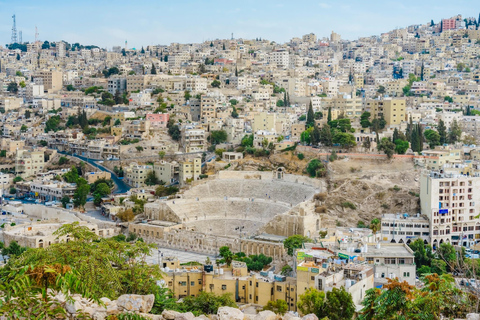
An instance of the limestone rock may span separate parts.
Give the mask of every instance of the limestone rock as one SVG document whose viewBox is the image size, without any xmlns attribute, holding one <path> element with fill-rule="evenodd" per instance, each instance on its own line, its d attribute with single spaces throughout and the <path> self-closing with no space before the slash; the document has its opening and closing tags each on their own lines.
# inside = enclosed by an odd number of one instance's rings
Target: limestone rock
<svg viewBox="0 0 480 320">
<path fill-rule="evenodd" d="M 283 316 L 283 320 L 300 320 L 302 319 L 298 317 L 293 314 L 289 313 L 287 313 Z"/>
<path fill-rule="evenodd" d="M 318 317 L 314 314 L 307 314 L 309 315 L 305 315 L 302 319 L 303 320 L 318 320 Z"/>
<path fill-rule="evenodd" d="M 118 309 L 123 311 L 136 312 L 141 312 L 148 313 L 152 309 L 155 298 L 153 294 L 141 296 L 143 295 L 126 294 L 121 296 L 117 299 L 117 303 Z"/>
<path fill-rule="evenodd" d="M 93 320 L 105 320 L 107 316 L 107 312 L 105 311 L 104 311 L 99 310 L 95 311 L 92 315 Z"/>
<path fill-rule="evenodd" d="M 194 320 L 195 318 L 194 314 L 190 312 L 186 313 L 184 313 L 176 315 L 174 319 L 175 320 Z"/>
<path fill-rule="evenodd" d="M 257 314 L 254 319 L 257 320 L 276 320 L 277 318 L 276 314 L 274 312 L 266 310 L 267 311 L 262 311 Z"/>
<path fill-rule="evenodd" d="M 84 308 L 80 301 L 75 300 L 72 302 L 67 302 L 65 307 L 66 311 L 72 314 L 76 314 L 79 311 Z"/>
<path fill-rule="evenodd" d="M 180 315 L 180 313 L 175 311 L 169 310 L 164 310 L 162 313 L 162 315 L 163 319 L 168 320 L 174 320 L 177 315 Z"/>
<path fill-rule="evenodd" d="M 480 320 L 480 314 L 470 313 L 471 314 L 467 314 L 466 319 L 469 320 Z"/>
<path fill-rule="evenodd" d="M 230 307 L 220 307 L 218 310 L 217 314 L 218 316 L 218 320 L 244 320 L 244 316 L 243 312 L 238 309 Z"/>
</svg>

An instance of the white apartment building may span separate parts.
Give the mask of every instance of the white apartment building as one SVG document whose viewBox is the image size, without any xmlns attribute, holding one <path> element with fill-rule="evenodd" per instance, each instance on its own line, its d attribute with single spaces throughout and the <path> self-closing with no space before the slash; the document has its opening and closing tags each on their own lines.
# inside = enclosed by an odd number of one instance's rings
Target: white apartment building
<svg viewBox="0 0 480 320">
<path fill-rule="evenodd" d="M 418 238 L 422 239 L 426 244 L 430 242 L 430 225 L 429 220 L 425 217 L 420 215 L 410 216 L 407 214 L 384 214 L 381 220 L 381 240 L 392 243 L 404 243 L 409 244 L 413 241 Z"/>
<path fill-rule="evenodd" d="M 475 217 L 479 214 L 480 196 L 480 174 L 476 173 L 468 175 L 465 175 L 454 172 L 444 172 L 445 170 L 438 171 L 424 171 L 421 176 L 420 194 L 421 208 L 422 214 L 426 215 L 430 222 L 430 232 L 432 244 L 434 248 L 444 242 L 469 247 L 480 241 L 480 219 Z"/>
<path fill-rule="evenodd" d="M 267 55 L 267 63 L 273 65 L 277 66 L 279 68 L 287 68 L 289 65 L 289 55 L 288 51 L 284 50 L 278 50 L 272 52 Z"/>
<path fill-rule="evenodd" d="M 185 81 L 185 89 L 194 92 L 203 92 L 207 91 L 208 81 L 206 78 L 196 77 L 187 77 Z"/>
<path fill-rule="evenodd" d="M 182 142 L 184 146 L 185 150 L 186 153 L 197 152 L 205 151 L 205 130 L 203 129 L 185 128 L 185 129 L 182 133 Z"/>
</svg>

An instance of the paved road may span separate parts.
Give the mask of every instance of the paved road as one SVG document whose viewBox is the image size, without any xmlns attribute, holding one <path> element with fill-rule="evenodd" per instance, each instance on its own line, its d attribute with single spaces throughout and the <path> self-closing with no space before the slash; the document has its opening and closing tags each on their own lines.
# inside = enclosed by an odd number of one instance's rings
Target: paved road
<svg viewBox="0 0 480 320">
<path fill-rule="evenodd" d="M 86 162 L 99 169 L 102 171 L 110 172 L 111 174 L 111 178 L 114 182 L 116 186 L 115 190 L 112 192 L 115 194 L 120 194 L 125 193 L 131 189 L 131 187 L 126 184 L 123 180 L 118 178 L 115 173 L 103 166 L 97 162 L 102 160 L 96 160 L 88 158 L 83 156 L 77 155 L 71 155 L 65 152 L 62 152 L 58 151 L 59 153 L 71 156 L 71 157 L 75 157 Z"/>
</svg>

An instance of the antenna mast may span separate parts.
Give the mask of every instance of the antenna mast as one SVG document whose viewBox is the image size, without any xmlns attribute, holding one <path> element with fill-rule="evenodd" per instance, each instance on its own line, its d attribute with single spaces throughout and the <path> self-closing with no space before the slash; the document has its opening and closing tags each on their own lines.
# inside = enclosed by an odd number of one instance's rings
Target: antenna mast
<svg viewBox="0 0 480 320">
<path fill-rule="evenodd" d="M 38 42 L 38 37 L 39 35 L 38 30 L 36 25 L 35 28 L 35 42 Z"/>
</svg>

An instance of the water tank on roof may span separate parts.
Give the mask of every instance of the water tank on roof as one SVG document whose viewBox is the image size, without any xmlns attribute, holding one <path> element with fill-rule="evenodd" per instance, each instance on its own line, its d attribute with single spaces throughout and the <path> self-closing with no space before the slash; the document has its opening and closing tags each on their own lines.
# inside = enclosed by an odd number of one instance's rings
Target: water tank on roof
<svg viewBox="0 0 480 320">
<path fill-rule="evenodd" d="M 207 272 L 212 272 L 213 270 L 213 265 L 204 265 L 204 271 Z"/>
</svg>

